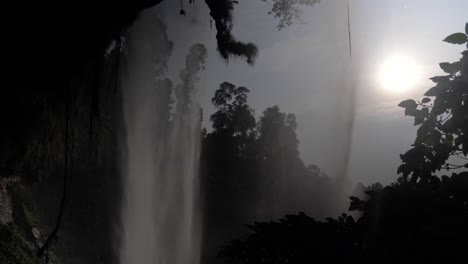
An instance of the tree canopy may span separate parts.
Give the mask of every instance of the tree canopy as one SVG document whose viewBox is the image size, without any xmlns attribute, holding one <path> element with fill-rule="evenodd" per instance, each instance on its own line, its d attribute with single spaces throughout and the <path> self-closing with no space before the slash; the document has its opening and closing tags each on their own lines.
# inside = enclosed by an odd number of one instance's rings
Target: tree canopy
<svg viewBox="0 0 468 264">
<path fill-rule="evenodd" d="M 326 198 L 336 192 L 334 182 L 315 166 L 305 167 L 299 156 L 297 135 L 296 134 L 297 123 L 294 115 L 282 112 L 278 106 L 268 107 L 257 120 L 248 102 L 249 89 L 224 81 L 215 92 L 212 102 L 216 110 L 210 117 L 212 128 L 209 132 L 205 130 L 202 141 L 201 166 L 200 172 L 204 209 L 204 227 L 205 249 L 202 262 L 207 263 L 216 263 L 213 253 L 217 251 L 217 247 L 225 241 L 235 237 L 242 232 L 242 224 L 257 219 L 267 219 L 294 212 L 301 208 L 320 217 L 332 212 L 331 201 Z"/>
</svg>

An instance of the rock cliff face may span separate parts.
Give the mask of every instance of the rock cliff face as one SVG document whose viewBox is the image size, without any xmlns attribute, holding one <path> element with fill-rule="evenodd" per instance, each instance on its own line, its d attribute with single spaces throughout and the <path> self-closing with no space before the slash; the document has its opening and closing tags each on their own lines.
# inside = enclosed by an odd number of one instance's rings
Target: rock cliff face
<svg viewBox="0 0 468 264">
<path fill-rule="evenodd" d="M 9 224 L 13 222 L 13 216 L 12 205 L 11 196 L 7 189 L 9 185 L 10 185 L 19 181 L 19 177 L 9 177 L 7 178 L 0 178 L 0 223 L 1 225 L 5 225 Z"/>
<path fill-rule="evenodd" d="M 55 108 L 55 111 L 61 111 L 66 97 L 74 93 L 72 86 L 84 86 L 83 90 L 89 90 L 91 94 L 98 94 L 97 81 L 82 84 L 87 71 L 92 71 L 97 75 L 90 78 L 97 78 L 101 75 L 105 50 L 112 41 L 118 39 L 143 9 L 159 4 L 163 0 L 139 0 L 65 1 L 67 2 L 20 0 L 18 1 L 5 1 L 0 12 L 0 34 L 5 37 L 0 45 L 4 53 L 2 60 L 4 70 L 2 76 L 2 96 L 0 96 L 0 119 L 4 125 L 0 131 L 0 174 L 5 175 L 19 174 L 23 177 L 25 173 L 18 173 L 15 167 L 19 158 L 25 156 L 25 145 L 37 132 L 37 127 L 42 126 L 41 120 L 44 110 L 41 102 L 47 99 L 47 104 Z"/>
<path fill-rule="evenodd" d="M 63 140 L 64 120 L 63 115 L 65 102 L 72 101 L 71 105 L 76 106 L 81 99 L 80 117 L 86 125 L 78 126 L 79 120 L 72 120 L 76 135 L 82 135 L 84 139 L 75 146 L 96 146 L 97 140 L 89 140 L 90 134 L 95 135 L 97 120 L 106 113 L 99 96 L 103 96 L 103 88 L 96 84 L 107 76 L 103 69 L 111 68 L 105 65 L 103 54 L 110 42 L 119 37 L 143 9 L 159 4 L 162 0 L 129 0 L 77 1 L 70 2 L 21 0 L 5 2 L 0 11 L 1 33 L 5 38 L 1 45 L 5 53 L 2 62 L 5 66 L 2 94 L 0 98 L 0 119 L 3 125 L 0 131 L 0 263 L 40 263 L 36 253 L 48 235 L 56 221 L 62 190 L 63 174 L 48 171 L 41 176 L 38 169 L 29 163 L 47 164 L 42 158 L 30 157 L 30 153 L 43 153 L 54 162 L 51 171 L 60 170 L 63 145 L 55 144 Z M 109 221 L 104 209 L 111 208 L 114 201 L 102 193 L 117 192 L 113 183 L 118 181 L 114 173 L 103 173 L 89 164 L 87 158 L 91 154 L 75 151 L 76 164 L 92 168 L 94 173 L 72 171 L 78 180 L 71 186 L 69 210 L 59 231 L 59 241 L 52 246 L 66 263 L 114 263 L 95 256 L 93 261 L 85 261 L 75 257 L 97 255 L 109 251 L 96 246 L 108 237 Z M 53 142 L 47 140 L 41 141 L 43 131 L 49 132 Z M 47 152 L 51 145 L 56 146 L 51 152 Z M 20 175 L 20 177 L 4 177 L 7 175 Z M 49 260 L 56 259 L 51 252 Z M 87 128 L 91 122 L 94 129 Z M 106 164 L 100 167 L 113 167 Z M 97 104 L 99 111 L 95 110 Z"/>
<path fill-rule="evenodd" d="M 6 177 L 0 179 L 0 263 L 5 264 L 47 263 L 54 264 L 60 263 L 54 252 L 50 251 L 42 256 L 38 256 L 38 251 L 44 242 L 45 238 L 42 232 L 34 209 L 31 205 L 30 197 L 20 181 L 20 177 Z"/>
</svg>

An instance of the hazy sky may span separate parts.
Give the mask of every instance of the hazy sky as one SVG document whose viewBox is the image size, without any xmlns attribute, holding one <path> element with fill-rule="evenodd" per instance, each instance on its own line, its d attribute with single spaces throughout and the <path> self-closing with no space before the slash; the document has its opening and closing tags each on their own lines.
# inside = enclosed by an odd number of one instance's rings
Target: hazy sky
<svg viewBox="0 0 468 264">
<path fill-rule="evenodd" d="M 244 0 L 239 3 L 234 14 L 234 33 L 241 40 L 252 41 L 258 46 L 260 53 L 254 66 L 248 66 L 244 61 L 232 60 L 227 64 L 216 52 L 215 38 L 216 30 L 210 29 L 208 9 L 202 0 L 190 5 L 186 4 L 187 17 L 178 16 L 178 1 L 165 1 L 159 8 L 163 9 L 169 36 L 175 43 L 174 53 L 170 63 L 170 71 L 173 76 L 182 67 L 184 58 L 189 46 L 196 42 L 206 44 L 209 54 L 206 71 L 201 76 L 201 100 L 205 121 L 213 111 L 210 100 L 221 82 L 226 81 L 251 89 L 249 101 L 258 117 L 268 106 L 279 105 L 282 110 L 297 115 L 301 157 L 306 164 L 315 164 L 332 176 L 339 174 L 347 167 L 347 175 L 356 182 L 370 183 L 375 182 L 389 183 L 397 178 L 396 169 L 400 163 L 399 154 L 409 149 L 416 132 L 411 118 L 404 116 L 402 109 L 397 107 L 400 100 L 411 98 L 419 98 L 431 85 L 429 77 L 442 73 L 438 66 L 439 62 L 457 60 L 463 48 L 441 42 L 449 34 L 463 30 L 467 18 L 468 1 L 464 0 L 407 0 L 349 0 L 353 51 L 351 62 L 349 54 L 346 0 L 324 0 L 310 8 L 304 8 L 303 23 L 296 24 L 279 32 L 276 28 L 277 21 L 267 14 L 269 6 L 262 1 Z M 392 55 L 408 58 L 414 62 L 420 73 L 414 86 L 404 91 L 390 91 L 382 86 L 379 76 L 382 66 Z M 347 145 L 351 141 L 350 164 L 346 167 Z"/>
</svg>

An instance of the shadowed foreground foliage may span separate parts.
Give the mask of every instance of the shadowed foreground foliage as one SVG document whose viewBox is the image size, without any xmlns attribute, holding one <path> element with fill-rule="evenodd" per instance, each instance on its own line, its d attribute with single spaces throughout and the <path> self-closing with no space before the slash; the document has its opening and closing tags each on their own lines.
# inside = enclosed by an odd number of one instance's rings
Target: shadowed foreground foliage
<svg viewBox="0 0 468 264">
<path fill-rule="evenodd" d="M 328 218 L 324 221 L 317 221 L 303 213 L 288 215 L 278 221 L 266 222 L 258 222 L 247 226 L 252 233 L 243 239 L 233 241 L 222 248 L 218 256 L 230 263 L 311 263 L 319 259 L 326 259 L 330 261 L 370 262 L 389 263 L 420 263 L 424 261 L 445 261 L 463 259 L 468 245 L 468 173 L 463 173 L 437 180 L 438 184 L 420 183 L 399 183 L 377 191 L 367 191 L 368 197 L 366 201 L 351 196 L 350 209 L 360 211 L 361 215 L 357 220 L 345 213 L 337 219 Z"/>
</svg>

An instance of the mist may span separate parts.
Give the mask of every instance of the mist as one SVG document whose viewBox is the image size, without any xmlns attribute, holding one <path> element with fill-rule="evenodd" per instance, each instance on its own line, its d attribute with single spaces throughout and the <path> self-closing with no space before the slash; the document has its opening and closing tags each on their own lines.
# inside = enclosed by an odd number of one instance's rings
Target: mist
<svg viewBox="0 0 468 264">
<path fill-rule="evenodd" d="M 451 262 L 465 258 L 468 236 L 467 110 L 468 26 L 464 12 L 467 2 L 454 0 L 441 3 L 423 1 L 317 0 L 273 0 L 239 1 L 230 0 L 180 1 L 154 0 L 66 4 L 27 2 L 9 3 L 4 12 L 5 92 L 0 98 L 0 114 L 4 124 L 0 132 L 0 263 L 101 263 L 141 264 L 306 263 L 322 259 L 329 261 L 401 263 L 428 261 Z"/>
</svg>

